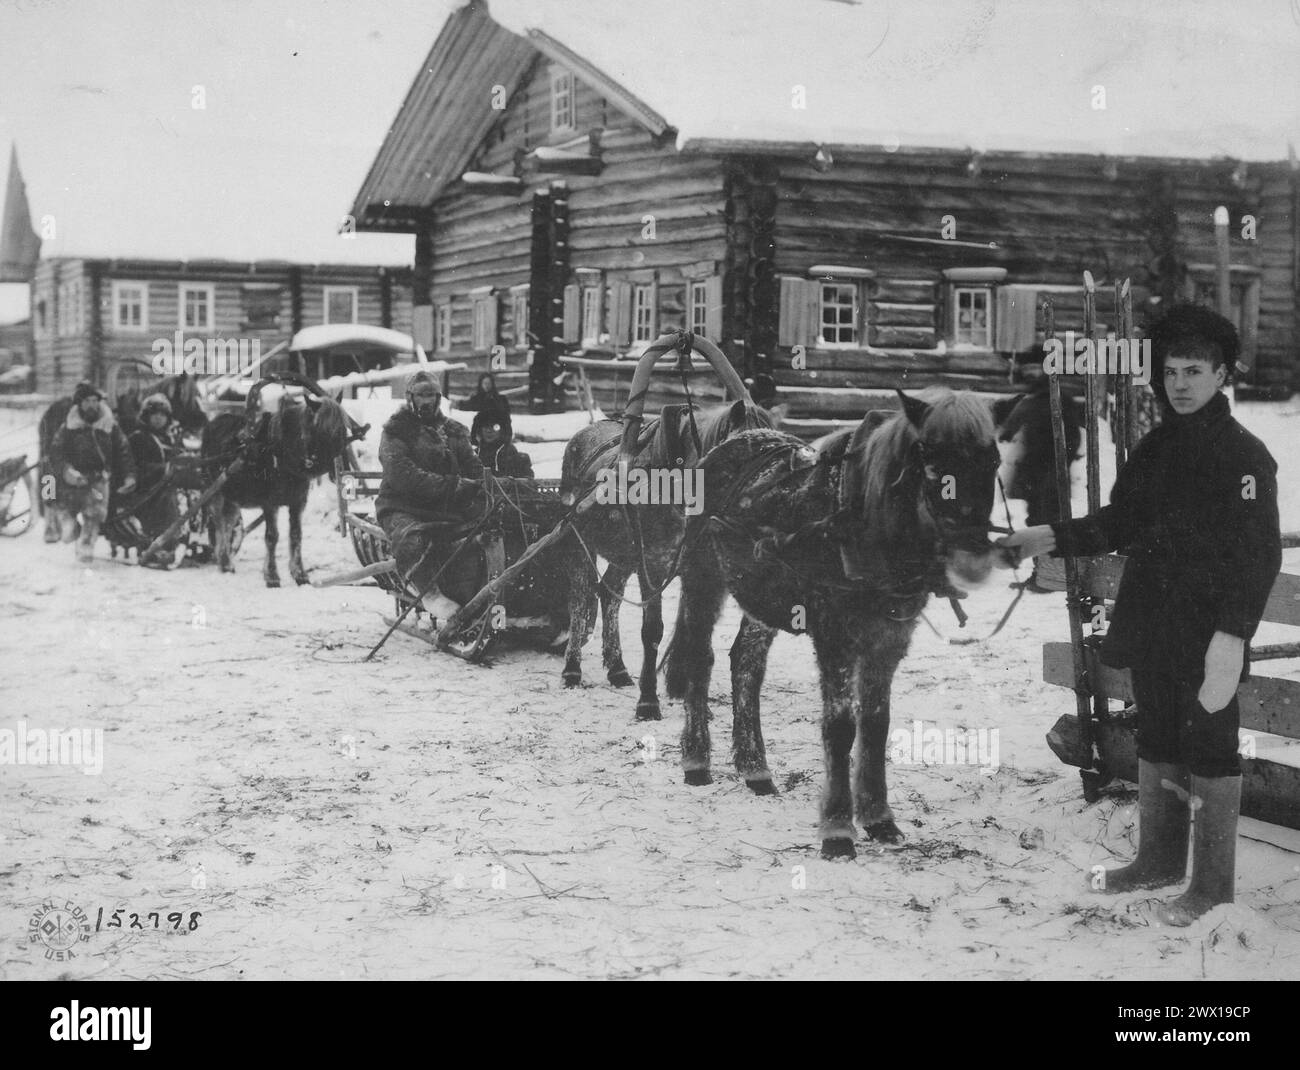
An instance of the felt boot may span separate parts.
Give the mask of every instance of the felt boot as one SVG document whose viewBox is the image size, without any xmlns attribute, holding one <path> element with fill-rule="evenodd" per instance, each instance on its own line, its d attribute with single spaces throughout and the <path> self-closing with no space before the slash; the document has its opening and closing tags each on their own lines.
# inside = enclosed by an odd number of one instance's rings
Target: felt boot
<svg viewBox="0 0 1300 1070">
<path fill-rule="evenodd" d="M 1229 777 L 1193 777 L 1192 796 L 1195 813 L 1193 839 L 1193 874 L 1191 884 L 1183 895 L 1160 908 L 1158 915 L 1164 924 L 1181 927 L 1189 925 L 1216 905 L 1234 902 L 1235 896 L 1235 857 L 1242 779 L 1240 775 Z"/>
<path fill-rule="evenodd" d="M 1137 858 L 1128 865 L 1106 871 L 1103 886 L 1096 890 L 1108 893 L 1120 893 L 1137 889 L 1162 887 L 1181 883 L 1186 875 L 1190 819 L 1188 801 L 1189 775 L 1186 767 L 1170 763 L 1154 763 L 1139 759 L 1139 843 Z"/>
</svg>

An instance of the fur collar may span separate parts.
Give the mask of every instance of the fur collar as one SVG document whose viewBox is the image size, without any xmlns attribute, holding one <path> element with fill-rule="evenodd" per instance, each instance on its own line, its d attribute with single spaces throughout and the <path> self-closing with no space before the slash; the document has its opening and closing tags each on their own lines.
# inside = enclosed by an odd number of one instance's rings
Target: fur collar
<svg viewBox="0 0 1300 1070">
<path fill-rule="evenodd" d="M 421 430 L 436 431 L 440 430 L 449 438 L 457 437 L 468 438 L 468 431 L 460 423 L 445 416 L 433 427 L 429 427 L 421 422 L 408 405 L 402 405 L 386 422 L 384 426 L 385 432 L 407 440 L 412 439 L 418 435 Z"/>
<path fill-rule="evenodd" d="M 101 405 L 101 414 L 92 424 L 88 424 L 82 416 L 78 408 L 74 406 L 69 412 L 66 422 L 67 429 L 78 430 L 89 426 L 95 430 L 111 434 L 115 422 L 111 410 L 105 405 Z"/>
</svg>

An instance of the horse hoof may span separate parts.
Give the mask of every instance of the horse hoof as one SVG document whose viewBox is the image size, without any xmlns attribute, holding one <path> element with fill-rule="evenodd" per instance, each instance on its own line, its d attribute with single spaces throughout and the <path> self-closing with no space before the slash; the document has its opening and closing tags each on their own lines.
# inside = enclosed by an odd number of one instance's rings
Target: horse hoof
<svg viewBox="0 0 1300 1070">
<path fill-rule="evenodd" d="M 620 688 L 632 686 L 634 681 L 626 669 L 609 672 L 608 677 L 609 683 L 614 686 Z"/>
<path fill-rule="evenodd" d="M 778 791 L 770 777 L 759 779 L 747 780 L 746 785 L 754 794 L 762 796 L 769 795 L 777 795 Z"/>
<path fill-rule="evenodd" d="M 269 588 L 279 588 L 281 585 L 280 581 L 278 577 L 267 577 L 265 580 L 265 585 Z"/>
<path fill-rule="evenodd" d="M 296 584 L 300 586 L 307 585 L 310 583 L 309 577 L 305 573 L 293 575 L 293 578 Z"/>
<path fill-rule="evenodd" d="M 708 769 L 687 769 L 684 775 L 685 783 L 690 786 L 702 786 L 710 784 L 713 782 L 711 775 Z"/>
<path fill-rule="evenodd" d="M 905 837 L 891 818 L 884 821 L 864 826 L 864 834 L 869 840 L 890 844 L 897 844 L 902 842 Z"/>
<path fill-rule="evenodd" d="M 563 681 L 564 688 L 576 688 L 580 686 L 582 677 L 580 672 L 565 672 L 562 677 Z"/>
<path fill-rule="evenodd" d="M 852 840 L 847 838 L 831 838 L 822 840 L 821 857 L 828 860 L 839 858 L 854 859 L 856 855 L 856 850 Z"/>
<path fill-rule="evenodd" d="M 650 720 L 662 720 L 659 703 L 656 701 L 640 701 L 636 708 L 636 719 L 641 721 Z"/>
</svg>

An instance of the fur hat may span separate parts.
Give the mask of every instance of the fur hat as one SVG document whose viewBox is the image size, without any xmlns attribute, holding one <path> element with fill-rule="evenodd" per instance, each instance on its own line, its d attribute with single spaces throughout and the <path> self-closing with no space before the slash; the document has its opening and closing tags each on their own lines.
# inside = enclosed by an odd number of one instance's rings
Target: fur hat
<svg viewBox="0 0 1300 1070">
<path fill-rule="evenodd" d="M 1210 362 L 1213 369 L 1223 365 L 1226 373 L 1225 385 L 1231 383 L 1235 364 L 1241 349 L 1237 329 L 1229 320 L 1207 307 L 1180 302 L 1167 308 L 1152 323 L 1148 331 L 1152 351 L 1151 387 L 1161 401 L 1167 403 L 1164 381 L 1165 360 L 1171 355 Z"/>
<path fill-rule="evenodd" d="M 156 412 L 161 412 L 170 417 L 172 413 L 172 408 L 168 399 L 163 394 L 158 393 L 148 396 L 142 403 L 140 414 L 142 419 L 146 419 Z"/>
<path fill-rule="evenodd" d="M 94 384 L 88 381 L 80 381 L 74 389 L 72 399 L 74 406 L 79 406 L 83 400 L 92 397 L 103 399 L 105 395 Z"/>
</svg>

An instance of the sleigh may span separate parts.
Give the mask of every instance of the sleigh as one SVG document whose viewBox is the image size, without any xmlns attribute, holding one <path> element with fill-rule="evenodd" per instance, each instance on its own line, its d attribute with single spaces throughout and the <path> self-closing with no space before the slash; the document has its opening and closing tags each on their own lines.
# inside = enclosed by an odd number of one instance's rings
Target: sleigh
<svg viewBox="0 0 1300 1070">
<path fill-rule="evenodd" d="M 463 581 L 469 575 L 478 592 L 490 588 L 498 593 L 486 611 L 469 615 L 449 629 L 447 621 L 435 621 L 424 601 L 429 597 L 399 571 L 388 536 L 375 520 L 373 504 L 384 473 L 350 468 L 341 461 L 336 471 L 340 528 L 350 541 L 361 568 L 313 582 L 313 586 L 374 585 L 393 597 L 394 616 L 384 618 L 389 627 L 474 663 L 486 661 L 496 640 L 505 635 L 552 627 L 542 576 L 543 561 L 512 571 L 507 585 L 492 586 L 560 523 L 566 510 L 560 500 L 559 480 L 497 481 L 488 476 L 488 503 L 482 515 L 471 522 L 447 525 L 438 536 L 455 549 L 455 559 L 448 558 L 439 563 Z"/>
<path fill-rule="evenodd" d="M 1049 747 L 1062 762 L 1080 769 L 1085 797 L 1091 802 L 1113 780 L 1138 781 L 1135 707 L 1130 672 L 1104 665 L 1099 652 L 1127 560 L 1118 554 L 1066 561 L 1071 643 L 1051 642 L 1043 645 L 1043 680 L 1075 691 L 1076 712 L 1060 717 L 1046 737 Z M 1241 812 L 1245 816 L 1300 830 L 1300 681 L 1252 675 L 1238 689 L 1241 733 L 1240 754 L 1243 774 Z M 1087 376 L 1085 423 L 1089 512 L 1095 512 L 1101 505 L 1098 451 L 1100 416 L 1107 399 L 1099 375 Z M 1136 391 L 1129 375 L 1117 375 L 1111 412 L 1119 467 L 1142 435 Z M 1279 573 L 1262 616 L 1263 623 L 1300 627 L 1300 575 Z M 1058 383 L 1052 383 L 1060 497 L 1068 520 L 1069 497 Z M 1300 641 L 1251 646 L 1251 664 L 1277 659 L 1300 658 Z M 1131 297 L 1127 280 L 1116 287 L 1117 334 L 1125 338 L 1132 329 Z M 1093 279 L 1085 272 L 1084 328 L 1090 338 L 1097 329 Z M 1051 303 L 1044 307 L 1044 336 L 1054 337 Z M 1283 548 L 1300 547 L 1300 533 L 1287 533 L 1282 536 Z"/>
<path fill-rule="evenodd" d="M 26 532 L 31 527 L 35 499 L 33 474 L 40 465 L 28 465 L 25 456 L 17 456 L 0 461 L 0 536 L 16 537 Z"/>
</svg>

